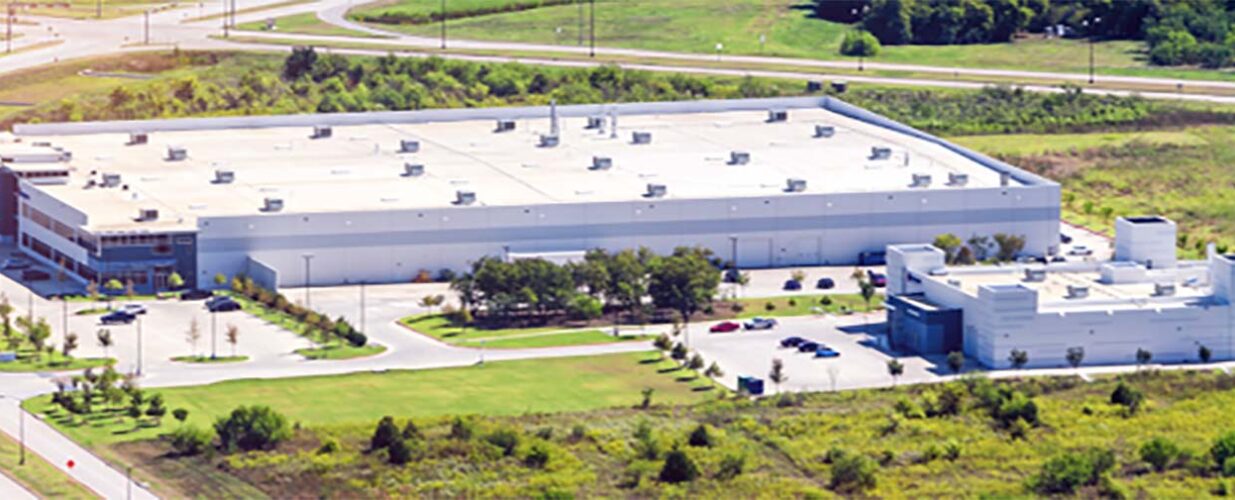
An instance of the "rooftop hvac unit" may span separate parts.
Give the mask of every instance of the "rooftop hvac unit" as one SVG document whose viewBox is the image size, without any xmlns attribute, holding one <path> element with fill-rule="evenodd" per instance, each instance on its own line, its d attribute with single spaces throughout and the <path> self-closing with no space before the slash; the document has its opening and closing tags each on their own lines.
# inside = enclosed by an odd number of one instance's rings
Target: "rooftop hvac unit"
<svg viewBox="0 0 1235 500">
<path fill-rule="evenodd" d="M 187 149 L 183 147 L 179 146 L 168 146 L 167 152 L 166 161 L 182 161 L 187 159 Z"/>
<path fill-rule="evenodd" d="M 953 186 L 959 187 L 966 186 L 968 182 L 968 175 L 959 173 L 949 173 L 948 181 L 948 185 Z"/>
<path fill-rule="evenodd" d="M 145 133 L 130 133 L 127 145 L 144 145 L 148 143 L 148 135 Z"/>
<path fill-rule="evenodd" d="M 592 164 L 589 168 L 589 170 L 609 170 L 612 166 L 612 158 L 599 156 L 594 156 L 592 159 Z"/>
<path fill-rule="evenodd" d="M 788 117 L 788 111 L 781 109 L 773 109 L 768 111 L 768 116 L 767 123 L 783 122 L 787 121 Z"/>
<path fill-rule="evenodd" d="M 215 176 L 214 183 L 219 184 L 229 184 L 234 182 L 235 176 L 234 171 L 228 170 L 215 170 Z"/>
<path fill-rule="evenodd" d="M 667 193 L 667 186 L 663 184 L 647 184 L 647 190 L 644 195 L 645 197 L 650 198 L 660 198 L 664 197 Z"/>
<path fill-rule="evenodd" d="M 466 191 L 460 190 L 456 192 L 456 199 L 454 204 L 459 205 L 470 205 L 476 202 L 476 196 L 475 192 L 471 191 Z"/>
<path fill-rule="evenodd" d="M 814 130 L 814 138 L 832 138 L 835 134 L 835 127 L 828 125 L 815 125 Z"/>
<path fill-rule="evenodd" d="M 1024 281 L 1029 282 L 1041 282 L 1045 281 L 1046 277 L 1046 271 L 1041 269 L 1024 269 Z"/>
<path fill-rule="evenodd" d="M 587 124 L 585 128 L 589 130 L 595 130 L 604 128 L 604 125 L 606 120 L 603 115 L 594 115 L 587 118 Z"/>
<path fill-rule="evenodd" d="M 886 160 L 890 158 L 892 154 L 892 149 L 888 147 L 884 147 L 872 146 L 870 156 L 867 158 L 870 160 Z"/>
<path fill-rule="evenodd" d="M 1007 172 L 1000 172 L 1000 186 L 1005 187 L 1009 186 L 1011 181 L 1011 174 Z"/>
<path fill-rule="evenodd" d="M 102 176 L 101 186 L 105 188 L 118 187 L 121 183 L 121 175 L 116 173 L 103 173 Z"/>
<path fill-rule="evenodd" d="M 636 131 L 632 133 L 632 144 L 641 145 L 650 144 L 652 140 L 652 134 L 649 132 Z"/>
<path fill-rule="evenodd" d="M 1089 296 L 1089 287 L 1085 286 L 1069 285 L 1067 287 L 1067 298 L 1072 299 L 1078 299 L 1085 298 Z"/>
<path fill-rule="evenodd" d="M 806 89 L 808 93 L 812 93 L 821 92 L 823 89 L 823 81 L 818 81 L 812 80 L 806 82 Z"/>
<path fill-rule="evenodd" d="M 311 136 L 312 139 L 321 139 L 328 138 L 332 137 L 332 128 L 329 126 L 316 126 L 313 128 L 313 132 Z"/>
<path fill-rule="evenodd" d="M 283 210 L 284 206 L 284 201 L 282 198 L 268 197 L 264 199 L 264 203 L 262 211 L 267 212 L 278 212 Z"/>
<path fill-rule="evenodd" d="M 546 148 L 553 148 L 558 146 L 560 142 L 559 136 L 552 134 L 541 134 L 539 141 L 539 147 Z"/>
<path fill-rule="evenodd" d="M 742 151 L 731 151 L 729 163 L 731 165 L 745 165 L 749 163 L 750 159 L 750 153 Z"/>
<path fill-rule="evenodd" d="M 400 140 L 400 147 L 399 149 L 400 153 L 416 153 L 420 151 L 420 141 L 408 139 Z"/>
<path fill-rule="evenodd" d="M 912 174 L 912 182 L 910 187 L 921 188 L 929 187 L 932 181 L 931 175 L 927 174 Z"/>
<path fill-rule="evenodd" d="M 137 218 L 138 221 L 154 221 L 158 219 L 158 215 L 159 213 L 157 209 L 139 209 L 139 212 Z"/>
<path fill-rule="evenodd" d="M 1171 283 L 1156 283 L 1155 286 L 1153 295 L 1161 297 L 1164 296 L 1173 296 L 1176 292 L 1176 288 L 1175 284 Z"/>
<path fill-rule="evenodd" d="M 787 179 L 786 190 L 788 192 L 802 192 L 806 190 L 807 185 L 807 181 L 803 179 L 797 179 L 791 178 Z"/>
<path fill-rule="evenodd" d="M 418 177 L 423 175 L 425 171 L 425 166 L 422 164 L 405 163 L 403 177 Z"/>
<path fill-rule="evenodd" d="M 494 131 L 496 133 L 501 133 L 513 131 L 516 129 L 516 122 L 513 120 L 502 119 L 497 121 Z"/>
</svg>

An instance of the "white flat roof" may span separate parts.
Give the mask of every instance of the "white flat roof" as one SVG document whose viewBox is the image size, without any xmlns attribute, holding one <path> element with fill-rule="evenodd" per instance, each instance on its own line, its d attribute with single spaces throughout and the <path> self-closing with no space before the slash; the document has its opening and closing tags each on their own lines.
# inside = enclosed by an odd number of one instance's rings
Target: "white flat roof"
<svg viewBox="0 0 1235 500">
<path fill-rule="evenodd" d="M 104 231 L 143 228 L 195 228 L 197 217 L 258 214 L 266 197 L 283 198 L 285 214 L 449 207 L 459 190 L 476 193 L 476 207 L 639 200 L 651 183 L 667 186 L 667 199 L 702 199 L 767 196 L 801 196 L 784 190 L 789 178 L 806 180 L 805 194 L 907 190 L 915 173 L 932 176 L 929 186 L 914 190 L 962 189 L 1000 186 L 1000 173 L 936 143 L 816 107 L 788 109 L 788 121 L 769 123 L 767 109 L 618 116 L 618 135 L 585 129 L 586 117 L 561 118 L 559 147 L 538 147 L 539 136 L 550 132 L 549 118 L 520 118 L 513 132 L 495 133 L 493 120 L 335 125 L 331 138 L 311 139 L 312 127 L 232 128 L 151 132 L 146 145 L 129 145 L 126 133 L 41 136 L 23 133 L 22 142 L 49 141 L 73 153 L 68 184 L 36 187 L 89 216 L 88 229 Z M 85 187 L 105 173 L 118 173 L 124 188 Z M 403 177 L 404 163 L 423 163 L 426 172 L 420 177 Z M 159 222 L 135 222 L 139 209 L 159 209 Z M 187 161 L 165 161 L 169 145 L 187 149 Z M 233 170 L 236 180 L 230 184 L 212 184 L 216 170 Z M 420 152 L 401 155 L 399 145 L 403 139 L 420 140 Z M 611 170 L 589 171 L 593 156 L 610 157 Z M 631 145 L 633 131 L 651 132 L 652 144 Z M 891 159 L 870 160 L 872 147 L 891 147 Z M 834 137 L 814 138 L 815 125 L 835 126 Z M 749 164 L 729 164 L 731 151 L 749 152 Z M 949 173 L 967 175 L 965 186 L 948 186 Z"/>
<path fill-rule="evenodd" d="M 968 295 L 976 297 L 980 288 L 984 286 L 1004 286 L 1019 285 L 1038 292 L 1038 312 L 1097 311 L 1160 307 L 1178 307 L 1188 305 L 1211 296 L 1212 292 L 1208 286 L 1188 286 L 1187 274 L 1182 272 L 1172 273 L 1157 272 L 1154 278 L 1135 283 L 1102 283 L 1100 272 L 1087 269 L 1083 270 L 1070 269 L 1065 266 L 1043 265 L 1027 265 L 986 266 L 973 268 L 949 267 L 947 275 L 921 277 L 944 283 L 959 284 L 959 289 Z M 1047 269 L 1043 281 L 1025 281 L 1025 271 L 1027 269 Z M 1155 284 L 1175 284 L 1175 294 L 1168 296 L 1155 296 Z M 1088 296 L 1081 298 L 1068 298 L 1068 286 L 1088 287 Z"/>
</svg>

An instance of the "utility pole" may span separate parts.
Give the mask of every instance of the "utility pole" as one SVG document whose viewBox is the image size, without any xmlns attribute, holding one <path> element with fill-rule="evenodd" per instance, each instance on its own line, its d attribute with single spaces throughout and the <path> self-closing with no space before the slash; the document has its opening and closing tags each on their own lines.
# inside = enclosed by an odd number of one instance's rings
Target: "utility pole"
<svg viewBox="0 0 1235 500">
<path fill-rule="evenodd" d="M 577 41 L 578 46 L 582 46 L 584 43 L 584 15 L 583 0 L 575 0 L 578 8 L 578 34 L 577 32 L 578 43 Z"/>
<path fill-rule="evenodd" d="M 12 29 L 13 19 L 15 15 L 14 5 L 10 3 L 6 7 L 6 53 L 12 53 L 12 40 L 13 36 Z"/>
<path fill-rule="evenodd" d="M 136 319 L 137 347 L 137 365 L 136 374 L 141 377 L 142 374 L 143 356 L 142 341 L 141 316 L 139 315 Z"/>
<path fill-rule="evenodd" d="M 143 36 L 144 44 L 149 46 L 150 42 L 150 35 L 149 37 L 150 29 L 150 11 L 146 10 L 144 13 L 144 27 Z"/>
<path fill-rule="evenodd" d="M 595 56 L 595 0 L 590 0 L 590 44 L 589 57 L 594 58 Z"/>
<path fill-rule="evenodd" d="M 364 332 L 365 330 L 366 314 L 365 291 L 365 281 L 360 281 L 360 298 L 359 331 Z"/>
<path fill-rule="evenodd" d="M 447 48 L 447 44 L 446 39 L 447 35 L 446 16 L 447 18 L 446 4 L 446 0 L 441 0 L 440 15 L 440 20 L 441 24 L 440 29 L 440 46 L 443 51 Z"/>
<path fill-rule="evenodd" d="M 305 281 L 304 285 L 305 289 L 305 309 L 311 309 L 311 298 L 310 294 L 311 284 L 311 273 L 310 262 L 313 257 L 313 254 L 303 254 L 302 257 L 305 263 Z"/>
</svg>

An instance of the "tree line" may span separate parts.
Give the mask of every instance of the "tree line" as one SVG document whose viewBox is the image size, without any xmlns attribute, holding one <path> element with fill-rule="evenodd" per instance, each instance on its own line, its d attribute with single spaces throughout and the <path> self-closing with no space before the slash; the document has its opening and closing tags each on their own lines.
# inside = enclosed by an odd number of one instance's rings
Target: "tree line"
<svg viewBox="0 0 1235 500">
<path fill-rule="evenodd" d="M 306 330 L 303 334 L 316 338 L 336 337 L 354 347 L 364 347 L 368 341 L 367 336 L 341 316 L 333 320 L 327 315 L 292 302 L 280 292 L 269 290 L 256 283 L 249 276 L 237 275 L 231 279 L 230 286 L 232 292 L 256 302 L 271 310 L 290 316 L 305 325 Z"/>
</svg>

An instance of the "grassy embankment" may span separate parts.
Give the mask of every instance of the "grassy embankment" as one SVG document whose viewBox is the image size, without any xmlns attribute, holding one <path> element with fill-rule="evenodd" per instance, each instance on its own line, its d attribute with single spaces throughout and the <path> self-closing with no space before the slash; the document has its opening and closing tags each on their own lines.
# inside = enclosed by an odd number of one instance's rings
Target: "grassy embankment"
<svg viewBox="0 0 1235 500">
<path fill-rule="evenodd" d="M 70 499 L 93 499 L 99 497 L 86 488 L 57 469 L 51 464 L 27 449 L 25 465 L 20 465 L 20 445 L 6 434 L 0 433 L 0 473 L 8 476 L 28 490 L 41 498 Z"/>
</svg>

